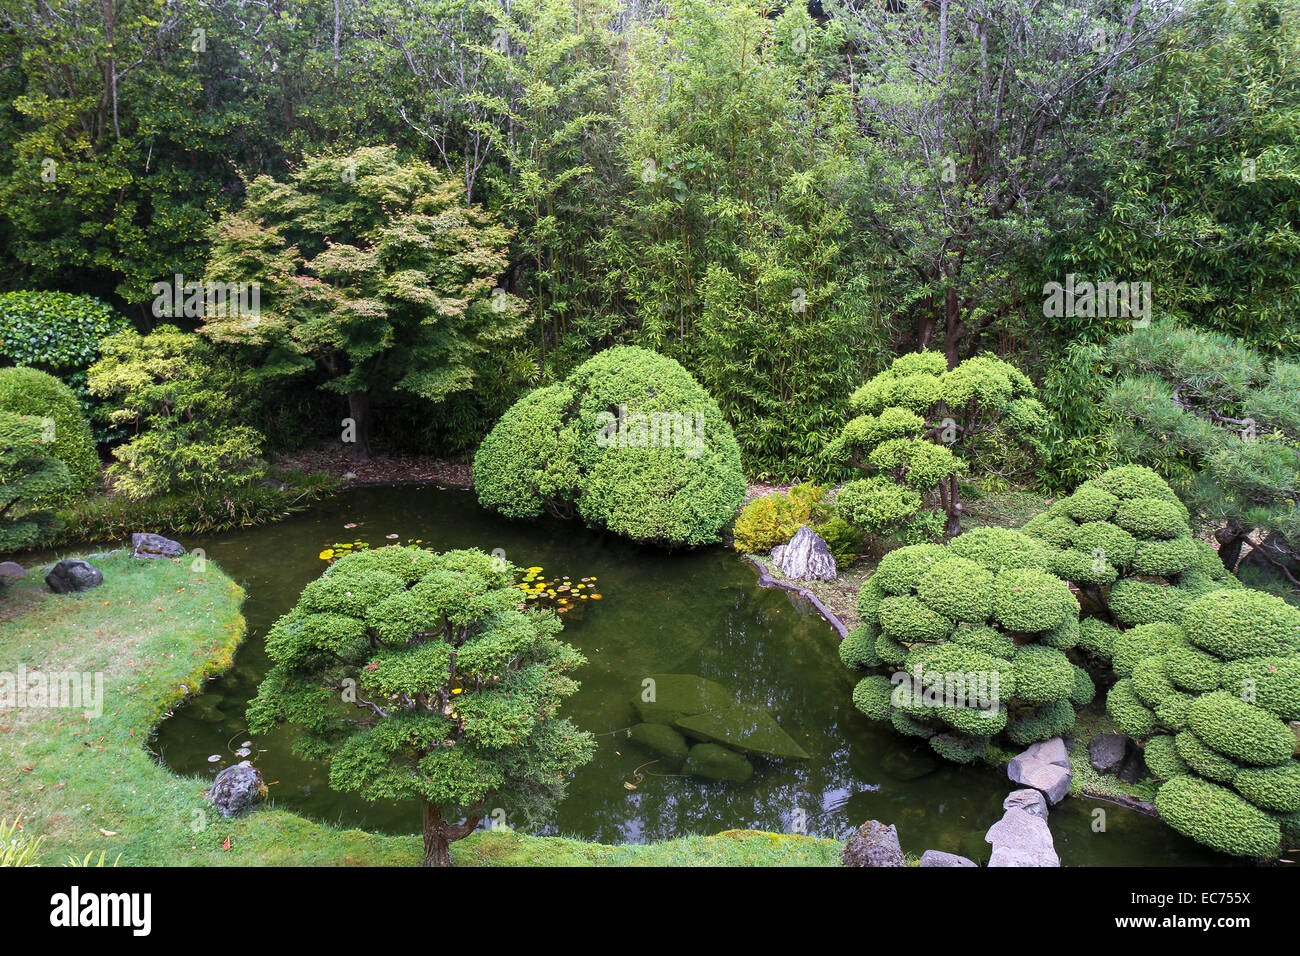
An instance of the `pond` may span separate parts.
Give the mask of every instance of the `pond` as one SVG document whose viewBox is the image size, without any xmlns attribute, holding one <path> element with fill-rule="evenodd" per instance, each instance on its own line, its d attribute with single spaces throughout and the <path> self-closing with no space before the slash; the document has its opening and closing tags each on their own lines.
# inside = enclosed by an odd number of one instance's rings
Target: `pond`
<svg viewBox="0 0 1300 956">
<path fill-rule="evenodd" d="M 246 588 L 248 633 L 232 667 L 161 723 L 152 744 L 165 763 L 178 772 L 211 775 L 242 758 L 235 751 L 248 741 L 276 805 L 324 821 L 396 834 L 418 831 L 419 813 L 413 804 L 373 803 L 329 789 L 325 767 L 292 757 L 289 729 L 254 738 L 245 730 L 244 711 L 269 665 L 262 640 L 270 624 L 294 604 L 302 588 L 327 567 L 319 552 L 335 543 L 364 541 L 373 546 L 418 541 L 437 550 L 460 548 L 500 549 L 518 567 L 542 566 L 545 576 L 595 577 L 601 598 L 567 621 L 564 637 L 589 659 L 577 674 L 582 690 L 565 702 L 565 713 L 599 738 L 597 757 L 572 777 L 566 798 L 540 833 L 603 842 L 655 842 L 687 834 L 745 828 L 842 838 L 868 818 L 896 824 L 904 851 L 940 849 L 987 861 L 986 829 L 1001 816 L 1001 802 L 1011 787 L 1003 774 L 986 767 L 960 768 L 937 759 L 929 749 L 863 717 L 850 703 L 854 679 L 838 661 L 836 633 L 804 603 L 780 590 L 758 588 L 755 570 L 735 553 L 720 547 L 670 555 L 554 520 L 521 525 L 481 511 L 471 492 L 424 485 L 352 489 L 274 525 L 183 541 L 202 550 Z M 755 761 L 755 773 L 744 783 L 717 782 L 669 773 L 627 736 L 644 678 L 658 674 L 697 675 L 727 687 L 739 703 L 764 706 L 809 755 L 807 760 Z M 1050 820 L 1063 865 L 1216 865 L 1230 862 L 1177 835 L 1159 821 L 1113 806 L 1075 799 L 1053 810 Z M 1092 832 L 1094 805 L 1106 809 L 1106 832 Z"/>
</svg>

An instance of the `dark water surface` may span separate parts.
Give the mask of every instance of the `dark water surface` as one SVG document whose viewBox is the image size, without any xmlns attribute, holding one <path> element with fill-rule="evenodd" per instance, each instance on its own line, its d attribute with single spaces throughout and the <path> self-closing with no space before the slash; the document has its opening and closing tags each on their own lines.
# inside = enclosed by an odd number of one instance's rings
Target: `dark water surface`
<svg viewBox="0 0 1300 956">
<path fill-rule="evenodd" d="M 277 805 L 320 820 L 392 833 L 415 832 L 420 818 L 414 804 L 372 803 L 329 789 L 325 767 L 292 757 L 290 729 L 255 738 L 246 731 L 244 711 L 269 665 L 263 646 L 267 628 L 327 566 L 318 553 L 337 542 L 367 541 L 372 546 L 419 540 L 437 550 L 468 547 L 502 550 L 517 567 L 542 566 L 546 576 L 597 577 L 601 602 L 584 602 L 582 618 L 568 620 L 564 635 L 590 662 L 576 674 L 583 687 L 563 708 L 580 726 L 600 735 L 597 757 L 572 778 L 567 797 L 541 832 L 604 842 L 649 842 L 736 827 L 842 838 L 868 818 L 894 823 L 906 852 L 942 849 L 986 862 L 989 850 L 982 834 L 1001 816 L 1001 801 L 1012 787 L 1003 774 L 988 768 L 958 768 L 851 706 L 852 677 L 839 662 L 835 633 L 811 609 L 778 590 L 760 589 L 749 563 L 724 548 L 668 555 L 561 522 L 512 523 L 479 510 L 472 493 L 429 485 L 354 489 L 271 526 L 183 541 L 202 550 L 247 589 L 248 634 L 231 668 L 161 724 L 153 745 L 168 765 L 180 772 L 212 775 L 241 758 L 234 751 L 248 740 Z M 643 678 L 656 673 L 696 674 L 725 685 L 743 702 L 764 705 L 811 756 L 808 761 L 756 762 L 756 773 L 743 785 L 666 774 L 626 736 Z M 1051 823 L 1063 865 L 1188 865 L 1228 863 L 1153 819 L 1112 806 L 1072 798 L 1051 812 Z M 1105 807 L 1106 832 L 1093 832 L 1093 809 Z"/>
</svg>

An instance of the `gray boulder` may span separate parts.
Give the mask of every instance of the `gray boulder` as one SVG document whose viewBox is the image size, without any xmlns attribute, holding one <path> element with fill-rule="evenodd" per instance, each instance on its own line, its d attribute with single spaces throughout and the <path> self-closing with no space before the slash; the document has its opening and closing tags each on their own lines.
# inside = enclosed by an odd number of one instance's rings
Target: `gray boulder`
<svg viewBox="0 0 1300 956">
<path fill-rule="evenodd" d="M 1069 760 L 1062 741 L 1058 737 L 1051 740 L 1035 744 L 1009 761 L 1007 773 L 1013 782 L 1042 791 L 1050 804 L 1055 805 L 1069 794 L 1072 778 Z"/>
<path fill-rule="evenodd" d="M 1089 762 L 1092 768 L 1103 774 L 1116 773 L 1123 765 L 1130 750 L 1131 742 L 1126 735 L 1115 733 L 1102 733 L 1094 736 L 1088 743 Z"/>
<path fill-rule="evenodd" d="M 1062 738 L 1058 736 L 1047 740 L 1030 744 L 1021 755 L 1026 756 L 1067 769 L 1072 769 L 1066 746 Z"/>
<path fill-rule="evenodd" d="M 222 770 L 207 793 L 207 797 L 223 816 L 228 818 L 240 815 L 265 798 L 268 791 L 261 774 L 249 761 L 243 761 L 238 764 Z"/>
<path fill-rule="evenodd" d="M 103 575 L 100 570 L 82 559 L 66 559 L 54 565 L 45 576 L 45 583 L 56 593 L 63 594 L 88 590 L 103 583 Z"/>
<path fill-rule="evenodd" d="M 20 578 L 26 576 L 27 572 L 22 566 L 12 561 L 4 561 L 0 563 L 0 579 L 7 578 Z"/>
<path fill-rule="evenodd" d="M 978 867 L 975 862 L 965 857 L 937 850 L 928 850 L 921 856 L 920 867 Z"/>
<path fill-rule="evenodd" d="M 817 580 L 832 581 L 837 579 L 836 562 L 824 540 L 806 525 L 801 525 L 789 544 L 776 546 L 772 553 L 773 564 L 790 580 Z"/>
<path fill-rule="evenodd" d="M 1116 777 L 1121 781 L 1132 784 L 1136 783 L 1148 776 L 1148 770 L 1145 763 L 1144 754 L 1141 748 L 1133 745 L 1129 751 L 1122 765 L 1116 773 Z"/>
<path fill-rule="evenodd" d="M 901 867 L 906 865 L 899 843 L 896 828 L 892 825 L 887 826 L 873 820 L 862 825 L 847 842 L 841 854 L 844 865 L 854 867 Z"/>
<path fill-rule="evenodd" d="M 132 557 L 150 559 L 179 557 L 186 553 L 185 548 L 177 542 L 159 535 L 151 533 L 132 533 Z"/>
<path fill-rule="evenodd" d="M 1060 867 L 1060 860 L 1056 853 L 1052 836 L 1045 818 L 1018 808 L 1005 810 L 1004 816 L 987 831 L 985 839 L 993 848 L 988 867 Z"/>
<path fill-rule="evenodd" d="M 1042 793 L 1035 789 L 1022 789 L 1011 792 L 1003 803 L 1004 810 L 1016 809 L 1047 819 L 1049 811 L 1046 802 Z"/>
</svg>

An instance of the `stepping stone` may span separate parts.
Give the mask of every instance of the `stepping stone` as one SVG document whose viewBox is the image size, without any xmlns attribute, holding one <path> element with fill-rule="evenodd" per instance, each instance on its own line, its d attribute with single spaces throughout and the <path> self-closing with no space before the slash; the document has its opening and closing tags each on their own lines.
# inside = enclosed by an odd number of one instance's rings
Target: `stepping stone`
<svg viewBox="0 0 1300 956">
<path fill-rule="evenodd" d="M 975 862 L 965 857 L 937 850 L 928 850 L 921 856 L 920 867 L 978 867 Z"/>
<path fill-rule="evenodd" d="M 1026 753 L 1017 756 L 1010 761 L 1007 771 L 1009 779 L 1016 783 L 1041 791 L 1051 805 L 1055 805 L 1069 795 L 1073 775 L 1070 770 L 1053 763 L 1048 763 L 1030 756 Z"/>
</svg>

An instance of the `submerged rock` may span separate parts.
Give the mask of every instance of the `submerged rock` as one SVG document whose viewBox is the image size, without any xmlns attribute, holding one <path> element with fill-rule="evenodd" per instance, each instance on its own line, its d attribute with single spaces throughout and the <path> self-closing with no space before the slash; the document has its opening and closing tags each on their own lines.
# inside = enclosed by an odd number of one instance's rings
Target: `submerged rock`
<svg viewBox="0 0 1300 956">
<path fill-rule="evenodd" d="M 132 557 L 149 559 L 178 557 L 185 554 L 185 548 L 177 542 L 157 534 L 136 532 L 132 534 Z"/>
<path fill-rule="evenodd" d="M 673 727 L 685 734 L 699 740 L 721 744 L 744 753 L 778 759 L 806 759 L 810 756 L 795 740 L 782 730 L 770 713 L 761 708 L 731 703 L 727 708 L 707 713 L 681 717 L 673 722 Z"/>
<path fill-rule="evenodd" d="M 670 725 L 680 717 L 708 712 L 731 706 L 734 697 L 728 689 L 717 683 L 695 675 L 667 674 L 651 675 L 653 700 L 643 699 L 651 693 L 649 688 L 633 702 L 642 722 L 646 723 Z"/>
<path fill-rule="evenodd" d="M 670 727 L 659 724 L 641 723 L 630 728 L 629 737 L 635 742 L 660 758 L 664 765 L 673 770 L 680 769 L 688 754 L 690 746 L 682 735 Z"/>
<path fill-rule="evenodd" d="M 744 756 L 714 743 L 700 743 L 691 748 L 683 766 L 683 772 L 708 779 L 722 781 L 742 783 L 748 780 L 753 774 L 753 766 Z"/>
<path fill-rule="evenodd" d="M 871 820 L 865 823 L 850 837 L 841 853 L 841 858 L 845 866 L 856 867 L 901 867 L 906 865 L 900 846 L 895 825 L 887 826 L 877 821 Z"/>
<path fill-rule="evenodd" d="M 773 563 L 790 580 L 817 580 L 832 581 L 837 579 L 836 562 L 825 541 L 806 525 L 802 525 L 787 545 L 780 545 L 773 549 L 772 556 Z"/>
<path fill-rule="evenodd" d="M 103 574 L 99 569 L 81 559 L 66 559 L 54 565 L 45 576 L 45 583 L 56 593 L 63 594 L 88 590 L 103 583 Z"/>
<path fill-rule="evenodd" d="M 249 761 L 243 761 L 238 764 L 225 769 L 219 774 L 207 794 L 208 798 L 224 817 L 237 816 L 251 808 L 266 797 L 268 791 L 260 772 Z"/>
</svg>

